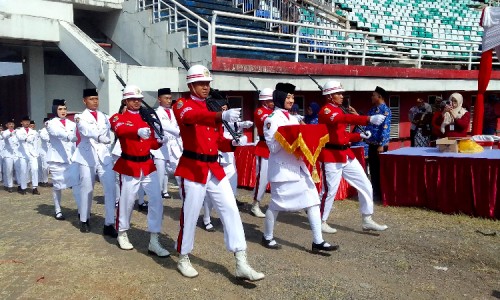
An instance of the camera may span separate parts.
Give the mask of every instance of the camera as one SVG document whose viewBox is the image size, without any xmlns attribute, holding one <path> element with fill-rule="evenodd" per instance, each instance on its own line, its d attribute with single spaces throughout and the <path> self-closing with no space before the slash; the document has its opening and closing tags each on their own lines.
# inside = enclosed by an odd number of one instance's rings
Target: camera
<svg viewBox="0 0 500 300">
<path fill-rule="evenodd" d="M 342 103 L 342 106 L 346 109 L 348 109 L 350 106 L 350 100 L 349 98 L 345 98 Z"/>
<path fill-rule="evenodd" d="M 440 105 L 443 109 L 445 106 L 450 106 L 452 105 L 450 100 L 445 100 L 447 101 L 442 101 L 440 104 Z"/>
</svg>

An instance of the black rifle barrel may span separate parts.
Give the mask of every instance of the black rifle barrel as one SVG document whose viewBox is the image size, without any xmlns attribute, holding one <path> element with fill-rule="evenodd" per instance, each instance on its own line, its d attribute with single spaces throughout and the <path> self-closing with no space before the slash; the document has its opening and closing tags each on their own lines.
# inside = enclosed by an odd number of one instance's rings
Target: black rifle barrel
<svg viewBox="0 0 500 300">
<path fill-rule="evenodd" d="M 161 122 L 155 110 L 144 101 L 141 102 L 144 106 L 139 109 L 139 113 L 140 113 L 142 119 L 154 130 L 156 134 L 159 138 L 163 139 L 163 130 Z M 126 87 L 126 84 L 122 78 L 113 70 L 117 79 L 121 83 L 123 87 Z"/>
</svg>

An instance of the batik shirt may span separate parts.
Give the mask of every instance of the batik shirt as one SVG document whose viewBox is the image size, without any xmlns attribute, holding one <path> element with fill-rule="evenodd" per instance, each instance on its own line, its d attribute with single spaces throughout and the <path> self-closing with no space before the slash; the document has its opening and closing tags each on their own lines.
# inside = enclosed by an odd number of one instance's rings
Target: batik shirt
<svg viewBox="0 0 500 300">
<path fill-rule="evenodd" d="M 371 132 L 371 137 L 366 141 L 368 144 L 372 144 L 382 146 L 386 146 L 389 144 L 390 136 L 390 132 L 391 118 L 392 114 L 388 106 L 384 103 L 377 106 L 373 107 L 368 111 L 368 115 L 371 116 L 379 114 L 387 116 L 383 123 L 377 126 L 372 124 L 366 125 L 366 130 Z"/>
</svg>

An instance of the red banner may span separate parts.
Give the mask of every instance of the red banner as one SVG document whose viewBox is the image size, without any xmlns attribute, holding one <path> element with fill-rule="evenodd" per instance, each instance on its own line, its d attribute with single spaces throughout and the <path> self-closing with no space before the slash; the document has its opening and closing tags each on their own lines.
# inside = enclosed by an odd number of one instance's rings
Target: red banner
<svg viewBox="0 0 500 300">
<path fill-rule="evenodd" d="M 276 139 L 287 152 L 293 154 L 297 157 L 301 157 L 308 166 L 314 166 L 313 168 L 312 176 L 315 183 L 319 182 L 320 180 L 316 167 L 317 160 L 322 149 L 329 140 L 329 137 L 327 127 L 323 124 L 319 124 L 317 125 L 292 125 L 279 127 L 275 135 Z"/>
</svg>

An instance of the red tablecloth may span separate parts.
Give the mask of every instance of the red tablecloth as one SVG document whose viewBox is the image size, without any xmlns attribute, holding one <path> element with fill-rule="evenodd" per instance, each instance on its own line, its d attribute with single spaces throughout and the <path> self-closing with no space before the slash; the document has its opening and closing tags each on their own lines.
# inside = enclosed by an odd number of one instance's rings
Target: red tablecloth
<svg viewBox="0 0 500 300">
<path fill-rule="evenodd" d="M 500 150 L 486 150 L 482 153 L 472 154 L 461 154 L 439 153 L 433 148 L 411 148 L 413 149 L 403 148 L 380 155 L 382 198 L 384 205 L 401 206 L 415 206 L 424 207 L 444 213 L 463 213 L 474 216 L 500 219 L 500 194 L 497 189 L 500 184 Z"/>
<path fill-rule="evenodd" d="M 253 189 L 255 186 L 256 175 L 255 174 L 256 170 L 254 150 L 255 152 L 255 146 L 244 146 L 240 147 L 237 147 L 235 153 L 236 167 L 238 175 L 238 187 Z M 342 178 L 335 200 L 339 200 L 354 196 L 357 194 L 357 190 L 352 187 Z M 364 151 L 363 147 L 355 147 L 357 148 L 352 148 L 357 158 L 363 166 L 365 166 Z"/>
</svg>

